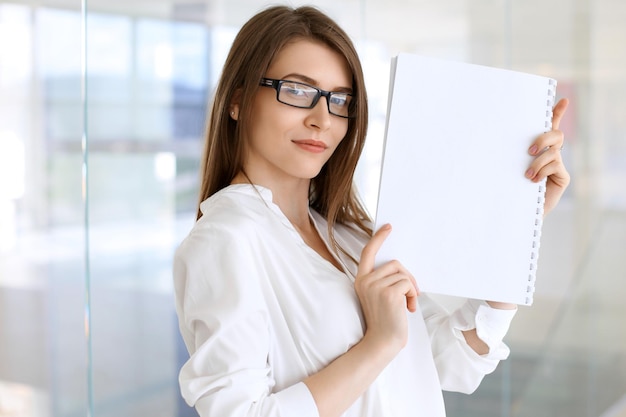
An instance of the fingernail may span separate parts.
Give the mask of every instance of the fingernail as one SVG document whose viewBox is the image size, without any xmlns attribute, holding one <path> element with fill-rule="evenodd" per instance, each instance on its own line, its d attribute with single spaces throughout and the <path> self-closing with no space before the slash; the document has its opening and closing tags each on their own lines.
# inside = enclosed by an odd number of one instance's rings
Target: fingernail
<svg viewBox="0 0 626 417">
<path fill-rule="evenodd" d="M 534 145 L 529 149 L 529 153 L 533 155 L 536 154 L 536 153 L 538 149 L 537 145 Z"/>
<path fill-rule="evenodd" d="M 534 175 L 534 171 L 530 168 L 526 171 L 525 176 L 528 178 L 532 178 Z"/>
</svg>

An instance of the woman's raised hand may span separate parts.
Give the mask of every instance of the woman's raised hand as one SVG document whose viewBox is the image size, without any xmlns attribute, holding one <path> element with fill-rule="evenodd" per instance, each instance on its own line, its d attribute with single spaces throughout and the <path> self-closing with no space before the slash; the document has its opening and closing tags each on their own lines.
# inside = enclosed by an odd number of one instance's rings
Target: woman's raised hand
<svg viewBox="0 0 626 417">
<path fill-rule="evenodd" d="M 570 182 L 570 176 L 562 161 L 561 151 L 564 140 L 563 132 L 559 130 L 559 125 L 568 105 L 568 99 L 561 99 L 555 106 L 553 110 L 552 127 L 553 129 L 541 135 L 533 142 L 529 148 L 529 154 L 535 157 L 526 172 L 526 177 L 537 183 L 547 177 L 544 210 L 544 216 L 556 206 Z"/>
<path fill-rule="evenodd" d="M 381 348 L 389 348 L 395 354 L 406 345 L 408 334 L 407 311 L 414 312 L 417 308 L 417 299 L 419 292 L 415 279 L 398 261 L 391 261 L 375 268 L 375 256 L 385 240 L 391 231 L 391 225 L 384 225 L 373 236 L 363 249 L 355 283 L 355 289 L 360 301 L 366 324 L 365 337 Z"/>
</svg>

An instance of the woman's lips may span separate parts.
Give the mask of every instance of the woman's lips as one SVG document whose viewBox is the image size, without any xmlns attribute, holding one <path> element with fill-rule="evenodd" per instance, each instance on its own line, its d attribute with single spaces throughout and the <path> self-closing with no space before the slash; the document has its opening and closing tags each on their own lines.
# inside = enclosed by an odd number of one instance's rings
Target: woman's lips
<svg viewBox="0 0 626 417">
<path fill-rule="evenodd" d="M 293 140 L 292 142 L 297 145 L 301 148 L 310 152 L 315 153 L 320 153 L 324 152 L 327 148 L 327 146 L 324 142 L 310 139 L 304 140 Z"/>
</svg>

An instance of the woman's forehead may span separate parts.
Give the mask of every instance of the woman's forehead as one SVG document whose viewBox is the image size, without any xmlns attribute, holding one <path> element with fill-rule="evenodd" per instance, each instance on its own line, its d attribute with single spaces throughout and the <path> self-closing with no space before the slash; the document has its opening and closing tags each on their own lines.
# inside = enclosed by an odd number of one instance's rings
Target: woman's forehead
<svg viewBox="0 0 626 417">
<path fill-rule="evenodd" d="M 351 87 L 352 83 L 352 75 L 346 58 L 338 52 L 322 42 L 305 39 L 299 39 L 288 43 L 277 53 L 270 65 L 266 75 L 270 77 L 283 78 L 290 74 L 299 74 L 304 76 L 319 83 L 329 84 L 333 84 L 333 87 Z"/>
</svg>

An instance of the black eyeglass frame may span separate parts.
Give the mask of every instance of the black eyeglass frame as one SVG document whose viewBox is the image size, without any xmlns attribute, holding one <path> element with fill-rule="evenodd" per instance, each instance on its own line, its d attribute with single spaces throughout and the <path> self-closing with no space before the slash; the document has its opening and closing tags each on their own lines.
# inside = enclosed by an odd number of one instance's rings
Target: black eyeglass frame
<svg viewBox="0 0 626 417">
<path fill-rule="evenodd" d="M 265 77 L 260 80 L 259 86 L 261 86 L 273 88 L 276 92 L 276 100 L 283 104 L 297 108 L 310 109 L 315 107 L 321 97 L 326 97 L 327 107 L 330 114 L 338 117 L 350 119 L 355 117 L 349 113 L 352 113 L 351 109 L 353 105 L 352 99 L 348 106 L 348 115 L 341 115 L 333 112 L 330 107 L 331 99 L 332 95 L 337 94 L 345 95 L 354 98 L 354 95 L 346 92 L 335 92 L 327 91 L 300 81 L 274 79 Z M 296 105 L 282 101 L 279 97 L 282 84 L 286 82 L 300 84 L 311 88 L 317 91 L 317 93 L 312 102 L 309 106 L 304 106 Z"/>
</svg>

